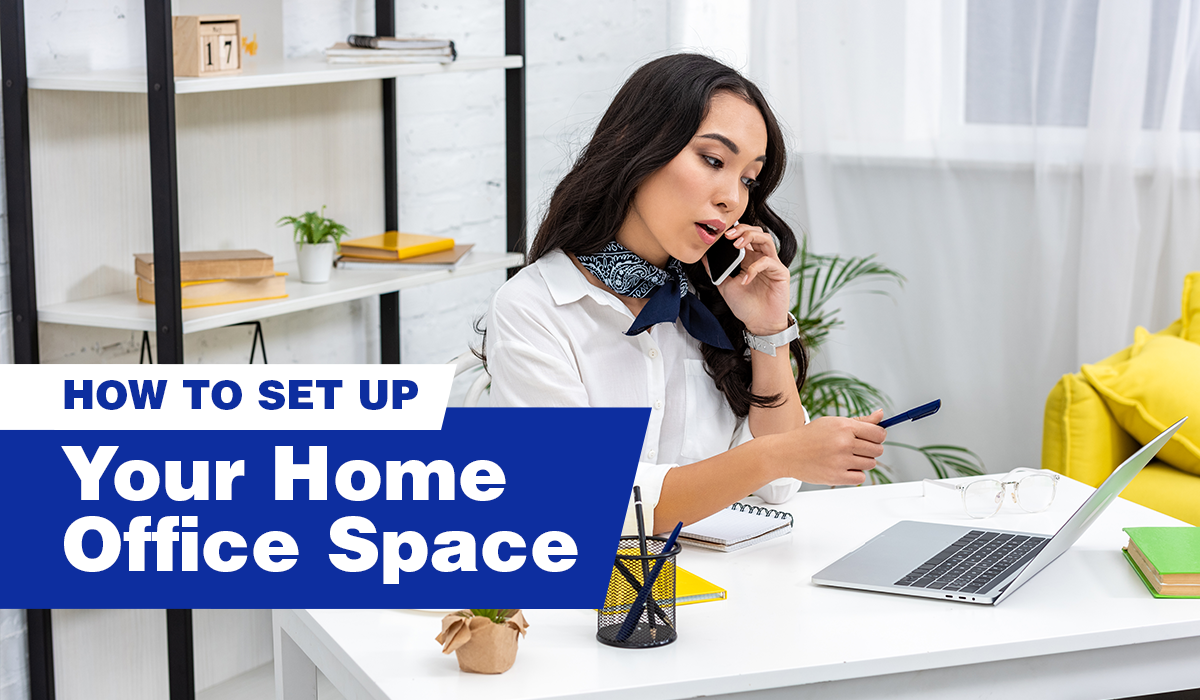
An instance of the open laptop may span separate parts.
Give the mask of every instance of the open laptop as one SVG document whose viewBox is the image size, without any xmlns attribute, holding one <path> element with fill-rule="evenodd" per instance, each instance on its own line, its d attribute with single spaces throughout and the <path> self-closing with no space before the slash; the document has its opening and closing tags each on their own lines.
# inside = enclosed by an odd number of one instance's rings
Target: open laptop
<svg viewBox="0 0 1200 700">
<path fill-rule="evenodd" d="M 1184 417 L 1130 457 L 1110 475 L 1055 534 L 1049 537 L 1028 533 L 911 521 L 901 521 L 813 576 L 815 584 L 982 604 L 997 605 L 1067 550 L 1155 455 L 1188 418 Z"/>
</svg>

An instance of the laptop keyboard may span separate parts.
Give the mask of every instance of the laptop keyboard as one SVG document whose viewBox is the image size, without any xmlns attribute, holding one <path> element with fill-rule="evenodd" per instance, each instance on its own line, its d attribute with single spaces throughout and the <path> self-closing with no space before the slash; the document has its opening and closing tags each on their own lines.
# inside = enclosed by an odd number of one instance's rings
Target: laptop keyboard
<svg viewBox="0 0 1200 700">
<path fill-rule="evenodd" d="M 1016 569 L 1024 565 L 1040 551 L 1049 538 L 972 530 L 899 580 L 894 585 L 968 593 L 983 593 Z"/>
</svg>

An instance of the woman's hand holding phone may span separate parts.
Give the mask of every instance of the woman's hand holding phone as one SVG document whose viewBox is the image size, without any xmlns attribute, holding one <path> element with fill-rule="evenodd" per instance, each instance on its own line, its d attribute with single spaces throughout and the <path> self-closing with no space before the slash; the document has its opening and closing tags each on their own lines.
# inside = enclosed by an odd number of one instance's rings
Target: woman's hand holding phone
<svg viewBox="0 0 1200 700">
<path fill-rule="evenodd" d="M 746 253 L 741 263 L 741 275 L 727 277 L 717 288 L 737 318 L 743 322 L 752 334 L 763 336 L 777 333 L 787 328 L 790 299 L 790 273 L 779 259 L 773 238 L 760 227 L 737 223 L 723 235 Z M 702 261 L 712 277 L 713 272 L 709 267 L 709 261 L 706 256 Z"/>
</svg>

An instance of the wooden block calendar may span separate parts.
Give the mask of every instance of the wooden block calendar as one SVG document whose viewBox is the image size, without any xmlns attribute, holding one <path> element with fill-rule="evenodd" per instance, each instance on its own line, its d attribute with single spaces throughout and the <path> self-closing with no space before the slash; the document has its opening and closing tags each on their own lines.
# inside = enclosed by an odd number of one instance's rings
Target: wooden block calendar
<svg viewBox="0 0 1200 700">
<path fill-rule="evenodd" d="M 200 15 L 196 16 L 173 16 L 173 47 L 175 76 L 190 77 L 202 77 L 235 74 L 241 71 L 241 15 Z"/>
</svg>

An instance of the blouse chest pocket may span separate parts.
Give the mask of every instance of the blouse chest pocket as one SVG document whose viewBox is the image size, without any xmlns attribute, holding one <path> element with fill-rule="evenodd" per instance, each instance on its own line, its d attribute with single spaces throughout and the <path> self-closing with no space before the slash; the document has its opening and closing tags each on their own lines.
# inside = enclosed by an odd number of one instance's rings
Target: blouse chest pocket
<svg viewBox="0 0 1200 700">
<path fill-rule="evenodd" d="M 685 363 L 686 381 L 686 402 L 685 421 L 680 456 L 691 461 L 705 459 L 728 450 L 737 424 L 737 419 L 722 393 L 717 387 L 713 379 L 706 373 L 704 360 L 686 359 Z"/>
</svg>

